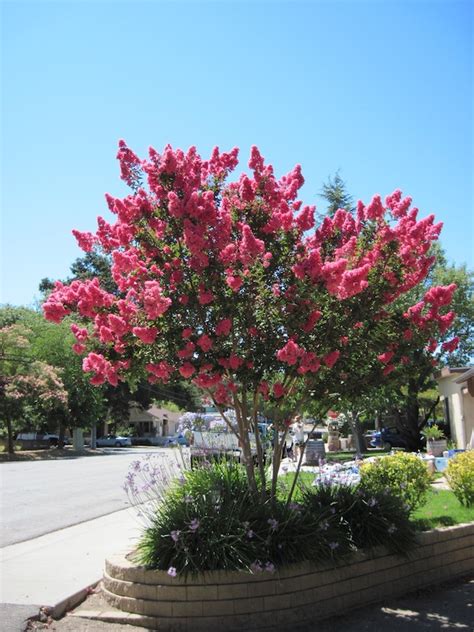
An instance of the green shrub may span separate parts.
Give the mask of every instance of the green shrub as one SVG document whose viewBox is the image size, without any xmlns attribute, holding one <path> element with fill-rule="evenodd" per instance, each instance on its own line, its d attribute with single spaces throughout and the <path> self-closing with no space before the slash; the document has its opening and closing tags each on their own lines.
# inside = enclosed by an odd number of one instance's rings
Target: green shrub
<svg viewBox="0 0 474 632">
<path fill-rule="evenodd" d="M 446 472 L 446 477 L 456 497 L 463 506 L 470 507 L 474 505 L 474 451 L 470 450 L 456 455 L 455 457 L 449 460 Z"/>
<path fill-rule="evenodd" d="M 339 521 L 344 524 L 347 536 L 351 541 L 355 548 L 368 548 L 382 545 L 396 553 L 404 553 L 410 548 L 414 541 L 415 531 L 409 520 L 409 514 L 399 498 L 390 494 L 377 492 L 373 493 L 359 487 L 326 484 L 303 490 L 303 505 L 308 512 L 318 511 L 320 507 L 329 507 L 337 522 L 339 515 Z"/>
<path fill-rule="evenodd" d="M 361 488 L 372 494 L 385 492 L 389 490 L 392 495 L 398 497 L 406 506 L 408 510 L 413 510 L 425 502 L 430 485 L 430 477 L 426 466 L 421 459 L 414 455 L 400 452 L 393 455 L 379 458 L 370 463 L 365 463 L 360 467 L 361 481 Z"/>
</svg>

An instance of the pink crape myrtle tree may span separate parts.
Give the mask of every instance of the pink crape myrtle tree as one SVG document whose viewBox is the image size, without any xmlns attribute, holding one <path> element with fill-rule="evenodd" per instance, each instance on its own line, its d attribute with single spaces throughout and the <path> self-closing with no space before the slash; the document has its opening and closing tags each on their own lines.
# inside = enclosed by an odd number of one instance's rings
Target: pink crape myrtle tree
<svg viewBox="0 0 474 632">
<path fill-rule="evenodd" d="M 238 149 L 223 154 L 215 147 L 209 160 L 203 160 L 193 146 L 185 153 L 167 146 L 161 154 L 151 147 L 148 159 L 142 160 L 121 140 L 118 153 L 122 178 L 132 189 L 123 200 L 106 194 L 107 205 L 116 218 L 112 224 L 99 216 L 97 233 L 73 231 L 83 251 L 99 249 L 110 257 L 117 293 L 109 293 L 100 286 L 99 280 L 75 281 L 66 286 L 58 282 L 43 307 L 46 318 L 59 323 L 68 314 L 78 316 L 72 330 L 76 338 L 75 351 L 84 356 L 83 365 L 93 384 L 135 382 L 145 375 L 152 384 L 178 378 L 192 381 L 210 398 L 238 438 L 251 490 L 274 494 L 282 445 L 277 436 L 274 444 L 272 485 L 268 486 L 264 454 L 257 428 L 257 416 L 262 402 L 287 410 L 290 401 L 297 412 L 310 392 L 317 392 L 336 375 L 345 376 L 344 367 L 359 350 L 378 358 L 381 373 L 388 376 L 398 356 L 389 305 L 424 279 L 433 261 L 428 251 L 441 229 L 432 215 L 419 220 L 410 200 L 397 190 L 384 201 L 376 194 L 368 205 L 359 202 L 355 216 L 342 209 L 315 226 L 315 206 L 304 206 L 297 196 L 304 181 L 299 164 L 279 180 L 254 146 L 248 164 L 251 172 L 228 182 L 238 163 Z M 439 287 L 406 312 L 406 330 L 429 336 L 454 316 L 445 313 L 455 287 Z M 232 407 L 238 424 L 232 425 L 224 412 Z M 387 320 L 389 335 L 372 323 Z M 257 455 L 252 454 L 251 433 L 255 433 Z M 276 419 L 284 434 L 288 421 Z"/>
</svg>

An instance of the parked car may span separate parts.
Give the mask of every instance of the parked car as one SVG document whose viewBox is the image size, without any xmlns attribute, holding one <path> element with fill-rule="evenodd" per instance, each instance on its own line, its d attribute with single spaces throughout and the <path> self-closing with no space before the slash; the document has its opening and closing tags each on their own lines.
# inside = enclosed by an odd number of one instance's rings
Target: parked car
<svg viewBox="0 0 474 632">
<path fill-rule="evenodd" d="M 108 435 L 105 437 L 97 438 L 96 443 L 97 447 L 120 447 L 131 446 L 132 442 L 130 437 L 119 436 L 113 435 Z"/>
<path fill-rule="evenodd" d="M 383 428 L 373 434 L 369 443 L 371 447 L 378 448 L 383 448 L 389 450 L 395 447 L 402 448 L 406 448 L 406 441 L 395 427 L 390 427 L 388 428 Z"/>
<path fill-rule="evenodd" d="M 178 435 L 171 437 L 169 437 L 165 444 L 166 445 L 188 445 L 188 441 L 184 435 L 182 434 L 178 434 Z"/>
<path fill-rule="evenodd" d="M 51 447 L 57 446 L 59 441 L 59 437 L 57 434 L 45 433 L 28 432 L 18 434 L 16 438 L 17 441 L 29 441 L 48 442 Z"/>
</svg>

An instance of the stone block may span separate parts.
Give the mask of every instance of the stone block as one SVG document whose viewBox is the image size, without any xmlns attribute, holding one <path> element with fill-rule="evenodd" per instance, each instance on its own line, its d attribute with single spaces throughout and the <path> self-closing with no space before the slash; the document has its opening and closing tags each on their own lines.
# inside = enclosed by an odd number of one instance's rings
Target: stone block
<svg viewBox="0 0 474 632">
<path fill-rule="evenodd" d="M 199 617 L 203 616 L 203 605 L 201 601 L 194 601 L 190 602 L 184 601 L 179 602 L 171 602 L 172 608 L 172 616 L 185 618 L 186 617 Z"/>
<path fill-rule="evenodd" d="M 217 587 L 218 589 L 218 599 L 222 600 L 247 598 L 252 592 L 253 585 L 241 584 L 224 584 Z"/>
<path fill-rule="evenodd" d="M 314 589 L 308 589 L 306 590 L 301 590 L 291 593 L 291 606 L 294 608 L 298 608 L 309 604 L 314 603 L 315 597 L 315 593 Z"/>
<path fill-rule="evenodd" d="M 264 599 L 267 598 L 259 597 L 252 597 L 245 599 L 238 599 L 234 600 L 234 614 L 238 615 L 242 614 L 259 613 L 264 610 Z"/>
<path fill-rule="evenodd" d="M 168 585 L 149 585 L 155 592 L 155 599 L 159 600 L 170 601 L 187 601 L 187 589 L 189 588 L 183 585 L 179 586 L 179 585 L 174 586 Z"/>
<path fill-rule="evenodd" d="M 192 586 L 187 586 L 185 590 L 186 590 L 186 599 L 189 601 L 194 601 L 199 600 L 204 602 L 209 601 L 218 600 L 218 585 L 194 585 Z"/>
<path fill-rule="evenodd" d="M 215 601 L 211 601 L 203 602 L 203 614 L 211 617 L 223 617 L 221 618 L 232 616 L 234 613 L 234 606 L 235 600 L 217 600 Z"/>
<path fill-rule="evenodd" d="M 292 598 L 292 594 L 280 594 L 282 595 L 268 596 L 263 598 L 262 610 L 269 611 L 274 611 L 291 607 Z"/>
</svg>

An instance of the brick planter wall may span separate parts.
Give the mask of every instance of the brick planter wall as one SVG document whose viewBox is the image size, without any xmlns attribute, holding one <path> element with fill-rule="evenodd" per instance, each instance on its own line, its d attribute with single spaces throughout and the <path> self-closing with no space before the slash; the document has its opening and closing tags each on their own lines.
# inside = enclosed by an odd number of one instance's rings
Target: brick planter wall
<svg viewBox="0 0 474 632">
<path fill-rule="evenodd" d="M 212 630 L 227 632 L 286 629 L 297 624 L 312 623 L 315 632 L 317 621 L 374 602 L 469 573 L 474 570 L 474 523 L 424 532 L 418 536 L 418 545 L 407 557 L 389 554 L 382 548 L 356 554 L 349 562 L 315 567 L 308 563 L 287 567 L 274 574 L 265 572 L 254 575 L 240 572 L 209 572 L 197 577 L 172 578 L 163 571 L 149 571 L 130 562 L 124 554 L 107 559 L 103 583 L 105 597 L 109 604 L 130 614 L 130 623 L 166 632 L 205 632 Z"/>
</svg>

